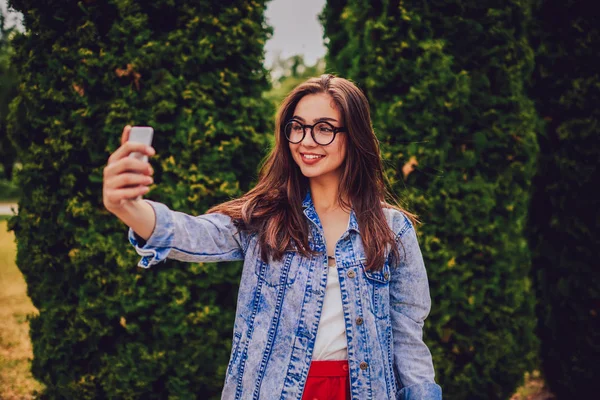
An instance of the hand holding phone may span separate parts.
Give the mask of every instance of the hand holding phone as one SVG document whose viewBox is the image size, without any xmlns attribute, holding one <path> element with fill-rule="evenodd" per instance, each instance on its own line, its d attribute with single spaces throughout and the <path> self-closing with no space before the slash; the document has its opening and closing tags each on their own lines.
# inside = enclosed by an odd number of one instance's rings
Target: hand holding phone
<svg viewBox="0 0 600 400">
<path fill-rule="evenodd" d="M 152 176 L 154 172 L 152 166 L 148 162 L 148 158 L 156 154 L 151 145 L 153 136 L 153 127 L 135 127 L 125 126 L 121 135 L 121 146 L 111 154 L 103 172 L 103 203 L 106 209 L 130 227 L 143 238 L 147 239 L 153 231 L 156 220 L 152 207 L 144 201 L 137 201 L 150 190 L 149 186 L 154 183 Z"/>
</svg>

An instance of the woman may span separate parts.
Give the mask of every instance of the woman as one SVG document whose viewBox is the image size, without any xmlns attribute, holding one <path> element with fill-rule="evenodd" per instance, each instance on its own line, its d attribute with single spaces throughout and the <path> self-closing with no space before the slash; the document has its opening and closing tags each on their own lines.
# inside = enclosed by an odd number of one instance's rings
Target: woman
<svg viewBox="0 0 600 400">
<path fill-rule="evenodd" d="M 148 267 L 168 258 L 192 262 L 207 262 L 244 260 L 237 305 L 231 354 L 222 395 L 223 399 L 392 399 L 441 399 L 441 388 L 435 384 L 431 354 L 422 339 L 422 327 L 430 308 L 428 282 L 411 215 L 385 203 L 386 192 L 378 143 L 371 126 L 368 102 L 360 90 L 348 80 L 325 74 L 299 85 L 287 96 L 279 110 L 276 123 L 276 144 L 262 168 L 258 184 L 243 197 L 214 207 L 207 214 L 195 217 L 169 210 L 164 204 L 135 198 L 148 191 L 152 173 L 149 164 L 127 157 L 134 150 L 152 156 L 154 150 L 127 141 L 129 126 L 124 129 L 121 146 L 110 158 L 104 174 L 104 206 L 130 227 L 129 238 L 142 258 L 139 265 Z"/>
</svg>

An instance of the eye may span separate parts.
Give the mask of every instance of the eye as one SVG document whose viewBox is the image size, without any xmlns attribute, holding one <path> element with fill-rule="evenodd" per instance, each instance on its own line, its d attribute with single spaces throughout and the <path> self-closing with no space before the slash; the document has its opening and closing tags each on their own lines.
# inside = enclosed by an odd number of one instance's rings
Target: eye
<svg viewBox="0 0 600 400">
<path fill-rule="evenodd" d="M 333 128 L 327 124 L 325 123 L 321 123 L 316 126 L 317 133 L 318 132 L 322 134 L 329 134 L 333 133 Z"/>
</svg>

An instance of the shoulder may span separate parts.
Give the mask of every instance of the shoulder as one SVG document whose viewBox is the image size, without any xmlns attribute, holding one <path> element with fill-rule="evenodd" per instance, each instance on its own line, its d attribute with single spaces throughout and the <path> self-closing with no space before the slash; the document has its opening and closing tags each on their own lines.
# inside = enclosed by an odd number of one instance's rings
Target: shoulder
<svg viewBox="0 0 600 400">
<path fill-rule="evenodd" d="M 407 214 L 402 210 L 398 208 L 388 204 L 383 204 L 383 211 L 387 222 L 391 230 L 393 231 L 397 238 L 402 237 L 405 233 L 411 229 L 415 229 L 413 223 Z"/>
</svg>

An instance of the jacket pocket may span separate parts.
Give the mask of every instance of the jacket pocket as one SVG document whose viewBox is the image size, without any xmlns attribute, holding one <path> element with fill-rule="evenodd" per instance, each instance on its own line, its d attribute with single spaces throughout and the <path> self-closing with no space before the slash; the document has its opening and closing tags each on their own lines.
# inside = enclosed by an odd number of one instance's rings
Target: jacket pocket
<svg viewBox="0 0 600 400">
<path fill-rule="evenodd" d="M 290 286 L 294 283 L 299 269 L 299 265 L 301 261 L 301 257 L 297 256 L 295 252 L 286 252 L 282 259 L 278 261 L 271 260 L 270 264 L 263 262 L 259 257 L 256 262 L 255 273 L 260 281 L 271 287 L 277 287 L 284 284 Z"/>
<path fill-rule="evenodd" d="M 363 263 L 361 263 L 367 285 L 367 289 L 370 295 L 371 310 L 376 317 L 380 319 L 386 318 L 389 314 L 389 293 L 390 269 L 388 263 L 386 262 L 381 270 L 375 271 L 368 271 Z"/>
</svg>

